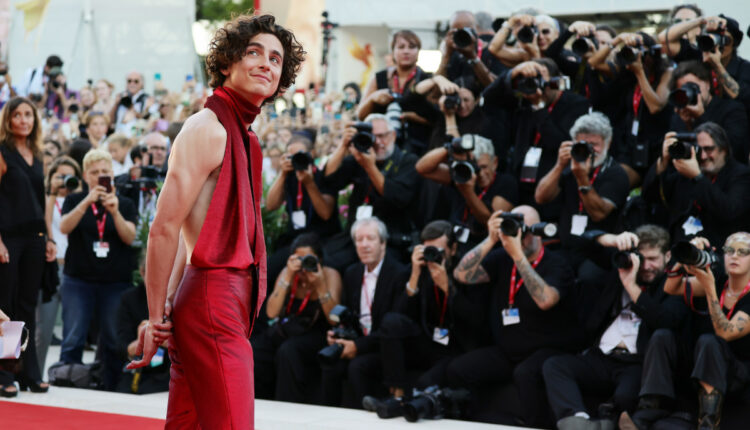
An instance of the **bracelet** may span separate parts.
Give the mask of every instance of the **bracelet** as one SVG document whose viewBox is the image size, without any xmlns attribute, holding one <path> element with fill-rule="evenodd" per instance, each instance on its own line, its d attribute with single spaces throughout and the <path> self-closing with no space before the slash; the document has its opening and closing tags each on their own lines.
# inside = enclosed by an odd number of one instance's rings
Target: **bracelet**
<svg viewBox="0 0 750 430">
<path fill-rule="evenodd" d="M 406 286 L 406 290 L 412 294 L 416 294 L 419 292 L 419 288 L 418 287 L 413 289 L 410 286 L 408 281 L 407 280 Z"/>
<path fill-rule="evenodd" d="M 327 291 L 326 294 L 320 297 L 319 296 L 319 300 L 320 304 L 324 304 L 331 300 L 332 298 L 330 291 Z"/>
<path fill-rule="evenodd" d="M 279 286 L 280 286 L 285 289 L 290 286 L 290 282 L 289 282 L 285 280 L 281 279 L 279 282 Z"/>
</svg>

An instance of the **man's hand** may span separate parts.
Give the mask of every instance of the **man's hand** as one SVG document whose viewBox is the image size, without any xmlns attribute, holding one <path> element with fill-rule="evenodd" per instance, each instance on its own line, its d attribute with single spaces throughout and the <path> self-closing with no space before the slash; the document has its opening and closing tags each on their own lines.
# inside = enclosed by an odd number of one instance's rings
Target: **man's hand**
<svg viewBox="0 0 750 430">
<path fill-rule="evenodd" d="M 718 16 L 712 16 L 705 18 L 706 25 L 705 23 L 705 31 L 710 32 L 715 31 L 721 29 L 727 29 L 727 23 L 726 19 Z"/>
<path fill-rule="evenodd" d="M 424 250 L 425 246 L 420 244 L 415 246 L 411 256 L 412 270 L 415 271 L 419 271 L 421 267 L 425 265 L 424 258 Z"/>
<path fill-rule="evenodd" d="M 10 321 L 10 319 L 1 309 L 0 311 L 0 336 L 4 335 L 3 334 L 2 327 L 2 323 L 9 321 Z"/>
<path fill-rule="evenodd" d="M 576 34 L 577 36 L 584 37 L 589 37 L 595 35 L 596 28 L 592 23 L 584 21 L 574 21 L 569 27 L 569 31 Z"/>
<path fill-rule="evenodd" d="M 571 158 L 571 171 L 576 179 L 579 186 L 583 186 L 590 185 L 589 180 L 589 173 L 591 170 L 593 163 L 593 157 L 589 157 L 583 162 L 579 162 Z"/>
<path fill-rule="evenodd" d="M 682 176 L 692 179 L 701 174 L 700 167 L 696 157 L 695 148 L 691 146 L 691 156 L 689 159 L 685 159 L 673 160 L 673 164 L 675 168 Z"/>
<path fill-rule="evenodd" d="M 463 183 L 456 183 L 455 185 L 457 189 L 462 195 L 466 195 L 468 193 L 474 193 L 477 179 L 477 176 L 474 172 L 471 177 L 467 182 Z"/>
<path fill-rule="evenodd" d="M 285 175 L 289 173 L 294 171 L 294 168 L 292 164 L 291 159 L 292 154 L 285 153 L 281 158 L 280 163 L 280 172 Z"/>
<path fill-rule="evenodd" d="M 385 106 L 391 103 L 394 99 L 391 94 L 389 89 L 381 89 L 375 91 L 371 96 L 371 98 L 376 104 Z"/>
<path fill-rule="evenodd" d="M 637 283 L 636 278 L 640 265 L 640 259 L 634 254 L 630 252 L 629 257 L 632 263 L 632 267 L 628 269 L 618 268 L 618 274 L 622 284 L 624 286 L 627 288 L 637 287 Z"/>
<path fill-rule="evenodd" d="M 369 148 L 367 152 L 361 152 L 354 147 L 350 145 L 349 150 L 350 154 L 353 156 L 356 162 L 366 169 L 369 167 L 375 167 L 376 161 L 375 153 L 373 147 Z"/>
<path fill-rule="evenodd" d="M 341 354 L 341 358 L 350 360 L 356 357 L 357 351 L 356 345 L 353 340 L 340 339 L 336 339 L 335 342 L 336 343 L 343 345 L 343 350 Z"/>
<path fill-rule="evenodd" d="M 508 236 L 504 234 L 500 229 L 498 233 L 503 247 L 514 262 L 525 257 L 522 246 L 521 241 L 522 233 L 520 228 L 515 236 Z"/>
<path fill-rule="evenodd" d="M 671 157 L 669 151 L 669 147 L 677 141 L 676 137 L 676 132 L 670 131 L 665 135 L 664 140 L 662 145 L 661 158 L 659 161 L 661 166 L 656 166 L 663 171 L 671 160 Z"/>
<path fill-rule="evenodd" d="M 639 243 L 639 237 L 635 234 L 627 231 L 615 236 L 615 245 L 619 251 L 626 251 L 637 248 Z"/>
<path fill-rule="evenodd" d="M 525 77 L 534 77 L 541 76 L 544 70 L 547 70 L 542 65 L 536 62 L 532 61 L 526 61 L 515 66 L 511 71 L 511 79 L 514 79 L 520 76 Z"/>
<path fill-rule="evenodd" d="M 686 124 L 692 129 L 693 124 L 696 119 L 700 117 L 704 114 L 705 110 L 702 97 L 699 95 L 697 98 L 697 103 L 694 105 L 688 105 L 683 108 L 677 108 L 677 112 L 681 120 Z"/>
<path fill-rule="evenodd" d="M 348 148 L 351 141 L 354 136 L 359 131 L 351 125 L 354 123 L 349 123 L 343 131 L 341 140 L 340 147 L 344 148 Z"/>
<path fill-rule="evenodd" d="M 57 251 L 56 244 L 51 241 L 48 240 L 46 243 L 45 258 L 47 262 L 51 262 L 55 260 L 56 258 Z"/>
<path fill-rule="evenodd" d="M 296 175 L 298 182 L 304 185 L 308 185 L 314 182 L 313 172 L 311 163 L 305 170 L 301 171 L 296 171 Z"/>
<path fill-rule="evenodd" d="M 493 245 L 497 243 L 500 239 L 500 225 L 503 219 L 499 216 L 504 212 L 501 210 L 492 213 L 487 222 L 488 234 L 488 239 Z"/>
<path fill-rule="evenodd" d="M 119 205 L 119 200 L 115 193 L 113 188 L 113 190 L 111 193 L 105 194 L 102 201 L 102 204 L 109 213 L 113 215 L 117 213 Z"/>
<path fill-rule="evenodd" d="M 558 150 L 558 158 L 557 163 L 559 167 L 563 169 L 569 165 L 571 158 L 571 150 L 573 143 L 572 141 L 565 141 L 561 143 L 561 144 Z"/>
<path fill-rule="evenodd" d="M 94 204 L 103 200 L 107 195 L 106 188 L 100 185 L 91 188 L 86 198 L 87 204 L 88 205 Z"/>
<path fill-rule="evenodd" d="M 460 87 L 443 76 L 441 75 L 435 75 L 432 79 L 435 84 L 438 88 L 441 94 L 452 94 L 457 93 Z"/>
<path fill-rule="evenodd" d="M 136 356 L 143 354 L 141 360 L 133 360 L 127 365 L 127 369 L 135 369 L 149 365 L 159 346 L 171 337 L 172 323 L 169 319 L 166 322 L 158 323 L 150 321 L 139 330 L 138 343 L 135 353 Z"/>
<path fill-rule="evenodd" d="M 448 295 L 449 281 L 446 269 L 444 265 L 445 264 L 445 260 L 440 264 L 431 261 L 426 264 L 430 273 L 432 279 L 436 286 L 442 290 L 446 294 Z"/>
<path fill-rule="evenodd" d="M 715 46 L 713 50 L 708 52 L 702 52 L 702 58 L 703 63 L 707 63 L 712 69 L 717 69 L 721 64 L 721 52 L 718 46 Z"/>
</svg>

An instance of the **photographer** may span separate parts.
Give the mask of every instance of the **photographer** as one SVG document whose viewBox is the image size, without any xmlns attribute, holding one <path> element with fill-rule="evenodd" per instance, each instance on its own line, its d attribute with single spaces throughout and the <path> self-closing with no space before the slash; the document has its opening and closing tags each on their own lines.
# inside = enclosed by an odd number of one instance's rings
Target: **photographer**
<svg viewBox="0 0 750 430">
<path fill-rule="evenodd" d="M 487 235 L 486 224 L 491 214 L 499 210 L 510 211 L 518 201 L 518 189 L 516 181 L 511 175 L 497 172 L 498 160 L 489 141 L 472 135 L 466 135 L 429 152 L 416 163 L 417 173 L 444 186 L 443 192 L 448 204 L 440 206 L 449 211 L 449 221 L 455 226 L 456 238 L 459 244 L 459 255 L 477 245 Z M 470 171 L 470 177 L 459 177 L 462 171 Z M 472 145 L 464 145 L 465 141 Z"/>
<path fill-rule="evenodd" d="M 568 260 L 580 276 L 588 278 L 591 273 L 582 273 L 581 268 L 588 255 L 588 241 L 580 236 L 587 230 L 596 229 L 610 232 L 614 230 L 619 210 L 624 204 L 629 190 L 627 175 L 608 153 L 612 137 L 612 130 L 607 117 L 597 111 L 577 118 L 569 134 L 576 142 L 566 141 L 560 144 L 557 164 L 539 183 L 535 193 L 535 200 L 541 205 L 552 201 L 562 195 L 562 210 L 559 216 L 560 239 Z"/>
<path fill-rule="evenodd" d="M 344 131 L 342 141 L 328 160 L 325 168 L 326 180 L 334 190 L 341 190 L 350 184 L 354 185 L 349 202 L 347 230 L 352 226 L 355 220 L 376 216 L 382 220 L 388 228 L 392 240 L 388 243 L 393 249 L 394 257 L 400 261 L 405 261 L 409 258 L 406 250 L 411 244 L 411 235 L 414 230 L 414 222 L 412 216 L 417 217 L 415 208 L 420 186 L 420 178 L 414 168 L 417 158 L 414 154 L 405 152 L 395 145 L 396 133 L 385 116 L 378 114 L 371 114 L 364 123 L 371 125 L 371 132 L 359 133 L 356 127 L 349 127 Z M 341 250 L 330 258 L 337 269 L 342 270 L 353 261 L 353 256 L 351 242 L 347 239 Z"/>
<path fill-rule="evenodd" d="M 42 104 L 46 110 L 47 114 L 54 116 L 60 121 L 65 117 L 71 102 L 70 98 L 75 96 L 75 92 L 67 90 L 67 80 L 60 67 L 50 68 L 48 80 L 45 85 L 45 89 L 43 93 Z"/>
<path fill-rule="evenodd" d="M 575 316 L 570 309 L 574 274 L 562 256 L 543 247 L 541 239 L 530 231 L 523 232 L 522 224 L 528 229 L 540 221 L 536 210 L 528 206 L 519 206 L 510 213 L 495 212 L 488 221 L 488 238 L 464 256 L 454 271 L 455 280 L 467 284 L 490 284 L 490 298 L 487 302 L 494 345 L 473 350 L 454 359 L 446 368 L 446 379 L 450 387 L 478 388 L 512 381 L 518 390 L 522 410 L 519 417 L 524 425 L 538 427 L 546 425 L 547 417 L 541 370 L 544 362 L 549 357 L 576 350 L 580 341 Z M 510 229 L 500 225 L 510 222 L 517 230 L 516 235 L 508 235 Z M 507 219 L 507 215 L 522 215 L 522 220 Z M 503 249 L 492 250 L 499 241 Z"/>
<path fill-rule="evenodd" d="M 510 167 L 508 171 L 519 180 L 520 203 L 535 206 L 534 193 L 537 184 L 556 164 L 560 142 L 568 139 L 569 131 L 576 119 L 588 112 L 590 103 L 584 97 L 565 90 L 562 77 L 556 64 L 551 59 L 540 59 L 522 63 L 502 75 L 484 91 L 484 104 L 501 106 L 509 110 L 509 123 L 515 127 L 515 134 L 510 144 Z M 559 202 L 539 208 L 543 220 L 553 220 L 559 216 Z M 521 101 L 516 97 L 517 92 L 521 94 Z"/>
<path fill-rule="evenodd" d="M 105 389 L 112 390 L 116 387 L 122 364 L 117 353 L 114 315 L 122 293 L 130 287 L 133 268 L 133 254 L 130 244 L 135 240 L 137 216 L 136 208 L 132 201 L 123 196 L 117 196 L 112 185 L 111 156 L 105 151 L 93 149 L 86 154 L 83 161 L 83 175 L 89 191 L 68 195 L 63 205 L 60 232 L 68 235 L 68 246 L 65 258 L 64 274 L 60 290 L 63 310 L 63 336 L 60 361 L 67 363 L 81 363 L 83 350 L 90 324 L 95 313 L 99 316 L 100 337 L 98 342 L 104 367 L 103 380 Z"/>
<path fill-rule="evenodd" d="M 718 429 L 722 416 L 722 408 L 726 398 L 741 394 L 750 382 L 750 351 L 750 325 L 746 324 L 750 316 L 750 297 L 748 293 L 750 282 L 750 232 L 735 232 L 727 238 L 722 249 L 724 256 L 724 273 L 719 272 L 715 277 L 712 267 L 702 262 L 694 265 L 676 263 L 671 272 L 679 273 L 683 268 L 689 277 L 672 276 L 664 288 L 669 294 L 684 295 L 690 303 L 694 297 L 705 297 L 713 330 L 698 337 L 695 347 L 691 378 L 699 383 L 698 394 L 699 406 L 698 427 L 702 429 Z M 711 244 L 703 238 L 696 238 L 690 243 L 702 251 L 708 250 Z M 670 382 L 668 373 L 663 376 L 665 383 Z M 690 294 L 685 293 L 689 282 Z"/>
<path fill-rule="evenodd" d="M 135 71 L 130 71 L 126 77 L 126 91 L 117 95 L 117 96 L 110 112 L 111 122 L 114 125 L 115 131 L 120 131 L 130 136 L 134 122 L 144 114 L 148 113 L 148 106 L 154 102 L 149 95 L 144 92 L 144 77 L 142 73 Z"/>
<path fill-rule="evenodd" d="M 406 296 L 407 308 L 404 314 L 392 312 L 386 314 L 380 326 L 380 353 L 382 365 L 382 380 L 392 396 L 380 400 L 368 395 L 362 402 L 365 409 L 382 413 L 385 408 L 400 416 L 400 403 L 410 387 L 407 378 L 407 371 L 420 370 L 427 371 L 415 384 L 420 389 L 444 382 L 437 374 L 442 372 L 450 357 L 469 350 L 481 344 L 486 322 L 480 317 L 484 301 L 474 296 L 482 292 L 467 291 L 465 286 L 458 285 L 452 276 L 457 246 L 451 223 L 441 220 L 430 222 L 421 232 L 422 244 L 415 247 L 411 259 L 410 277 L 402 293 Z"/>
<path fill-rule="evenodd" d="M 359 261 L 348 267 L 343 275 L 343 292 L 341 303 L 352 312 L 358 315 L 358 326 L 353 328 L 362 335 L 355 339 L 342 339 L 334 337 L 334 332 L 329 330 L 327 334 L 327 345 L 337 344 L 341 346 L 338 359 L 330 363 L 322 362 L 322 404 L 329 406 L 341 406 L 342 390 L 342 380 L 346 374 L 355 392 L 351 402 L 355 407 L 359 407 L 365 395 L 373 392 L 372 379 L 381 367 L 379 352 L 379 330 L 385 314 L 392 311 L 403 312 L 404 308 L 401 292 L 406 278 L 405 267 L 386 251 L 388 232 L 385 224 L 376 217 L 358 219 L 351 228 L 351 234 Z"/>
<path fill-rule="evenodd" d="M 670 19 L 669 26 L 657 35 L 658 43 L 662 45 L 667 56 L 676 63 L 680 63 L 684 61 L 695 60 L 700 58 L 695 51 L 696 39 L 701 31 L 701 26 L 705 24 L 706 20 L 703 16 L 703 11 L 695 4 L 681 4 L 673 8 L 670 12 Z"/>
<path fill-rule="evenodd" d="M 338 215 L 337 194 L 334 190 L 329 189 L 324 182 L 324 172 L 315 166 L 311 155 L 312 143 L 306 137 L 294 135 L 288 143 L 286 152 L 282 157 L 278 175 L 268 191 L 266 199 L 266 210 L 273 211 L 286 204 L 285 209 L 289 219 L 287 231 L 276 243 L 276 251 L 269 257 L 268 272 L 269 279 L 275 279 L 283 267 L 290 252 L 288 244 L 302 233 L 315 232 L 320 239 L 324 240 L 341 231 Z"/>
<path fill-rule="evenodd" d="M 677 115 L 673 115 L 670 126 L 670 130 L 680 132 L 692 132 L 700 125 L 706 122 L 715 122 L 725 130 L 733 150 L 734 157 L 742 163 L 747 164 L 750 151 L 750 135 L 748 131 L 747 114 L 743 105 L 737 101 L 713 96 L 711 89 L 712 76 L 710 70 L 702 64 L 696 61 L 688 61 L 678 65 L 673 74 L 673 91 L 669 98 L 674 104 Z"/>
<path fill-rule="evenodd" d="M 341 277 L 335 269 L 323 265 L 322 259 L 323 255 L 319 237 L 314 233 L 303 233 L 296 237 L 291 244 L 286 266 L 276 280 L 273 291 L 266 300 L 266 315 L 276 322 L 258 338 L 253 339 L 255 375 L 255 392 L 258 397 L 293 402 L 313 403 L 316 399 L 320 367 L 316 361 L 316 353 L 326 345 L 326 332 L 329 327 L 328 319 L 332 308 L 339 303 L 342 289 Z"/>
<path fill-rule="evenodd" d="M 647 201 L 664 205 L 669 211 L 668 229 L 676 241 L 699 233 L 713 243 L 721 243 L 730 233 L 747 227 L 750 213 L 750 169 L 736 161 L 732 156 L 733 150 L 723 129 L 715 123 L 708 122 L 696 127 L 694 135 L 681 135 L 671 132 L 665 135 L 661 157 L 649 171 L 643 185 L 643 196 Z"/>
<path fill-rule="evenodd" d="M 40 66 L 27 69 L 18 89 L 19 96 L 29 97 L 33 94 L 43 94 L 47 88 L 47 84 L 50 79 L 50 74 L 52 69 L 56 69 L 61 70 L 63 66 L 63 62 L 59 56 L 55 55 L 49 55 L 44 64 Z"/>
<path fill-rule="evenodd" d="M 598 417 L 602 420 L 613 420 L 623 411 L 631 411 L 635 407 L 641 375 L 641 365 L 646 347 L 653 332 L 659 328 L 677 330 L 687 315 L 687 311 L 678 298 L 664 293 L 663 286 L 665 281 L 664 270 L 668 257 L 669 235 L 663 228 L 653 225 L 642 225 L 634 233 L 626 232 L 617 235 L 603 234 L 595 238 L 599 245 L 618 251 L 614 259 L 617 272 L 612 271 L 601 281 L 599 291 L 586 291 L 598 295 L 592 300 L 593 306 L 585 320 L 586 339 L 594 339 L 594 344 L 580 354 L 553 357 L 544 364 L 544 378 L 550 403 L 557 420 L 557 427 L 562 430 L 593 427 L 583 399 L 583 392 L 611 397 L 611 415 Z"/>
<path fill-rule="evenodd" d="M 527 14 L 525 10 L 513 14 L 503 25 L 493 39 L 490 45 L 489 50 L 505 65 L 512 67 L 524 62 L 546 56 L 547 49 L 559 38 L 559 24 L 557 20 L 547 15 L 538 14 L 534 16 Z"/>
</svg>

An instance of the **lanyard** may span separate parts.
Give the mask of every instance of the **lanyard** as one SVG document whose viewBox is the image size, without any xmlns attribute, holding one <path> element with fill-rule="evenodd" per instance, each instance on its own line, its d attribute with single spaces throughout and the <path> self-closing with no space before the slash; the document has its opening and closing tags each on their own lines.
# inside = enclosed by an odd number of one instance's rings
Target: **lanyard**
<svg viewBox="0 0 750 430">
<path fill-rule="evenodd" d="M 559 92 L 559 93 L 555 100 L 549 105 L 548 110 L 548 114 L 552 114 L 551 113 L 559 100 L 561 98 L 562 92 Z M 541 134 L 539 130 L 537 128 L 534 139 L 533 146 L 537 146 L 541 138 Z"/>
<path fill-rule="evenodd" d="M 524 282 L 522 277 L 516 285 L 517 275 L 517 268 L 515 264 L 514 264 L 511 275 L 509 294 L 509 308 L 513 308 L 515 301 L 515 297 L 519 289 L 520 289 Z M 538 256 L 532 264 L 532 268 L 536 269 L 542 258 L 545 252 L 545 249 L 543 245 Z"/>
<path fill-rule="evenodd" d="M 492 180 L 480 193 L 477 197 L 481 201 L 487 192 L 489 188 L 493 185 L 496 178 L 496 171 L 493 175 L 493 179 Z M 465 223 L 468 217 L 469 211 L 468 206 L 466 206 L 463 213 L 462 222 Z"/>
<path fill-rule="evenodd" d="M 636 84 L 633 95 L 633 106 L 634 118 L 637 120 L 639 107 L 642 100 L 642 93 L 640 85 Z"/>
<path fill-rule="evenodd" d="M 289 301 L 286 307 L 286 314 L 288 315 L 290 314 L 294 298 L 296 293 L 299 280 L 299 274 L 296 274 L 293 283 L 290 295 Z M 307 305 L 311 296 L 312 289 L 311 287 L 306 294 L 303 300 L 295 314 L 298 316 L 301 314 Z"/>
<path fill-rule="evenodd" d="M 592 187 L 597 177 L 599 172 L 600 172 L 601 166 L 597 167 L 590 181 L 590 184 Z M 580 197 L 580 190 L 579 193 L 579 214 L 583 212 L 583 205 L 582 201 Z"/>
<path fill-rule="evenodd" d="M 62 215 L 61 211 L 61 207 L 58 201 L 57 202 L 57 198 L 55 198 L 55 206 L 59 214 Z"/>
<path fill-rule="evenodd" d="M 750 290 L 750 282 L 745 287 L 742 292 L 736 300 L 734 304 L 730 310 L 727 315 L 727 319 L 730 320 L 737 304 Z M 728 281 L 727 281 L 722 292 L 720 299 L 720 307 L 724 308 L 725 297 L 728 287 Z"/>
<path fill-rule="evenodd" d="M 400 85 L 397 70 L 394 70 L 393 77 L 393 91 L 398 94 L 402 95 L 405 89 L 409 82 L 413 79 L 416 74 L 417 68 L 416 70 L 416 66 L 410 73 L 407 78 L 404 84 L 403 89 Z"/>
<path fill-rule="evenodd" d="M 97 229 L 99 237 L 99 242 L 103 241 L 103 238 L 106 221 L 106 212 L 104 212 L 100 220 L 97 207 L 96 209 L 96 204 L 92 204 L 91 207 L 93 212 L 96 219 Z"/>
<path fill-rule="evenodd" d="M 481 59 L 483 51 L 483 47 L 484 43 L 483 42 L 481 39 L 477 39 L 477 57 L 481 62 Z"/>
<path fill-rule="evenodd" d="M 301 208 L 303 200 L 302 186 L 302 182 L 298 180 L 297 194 L 296 197 L 296 208 L 299 209 Z M 316 168 L 314 165 L 312 169 L 314 175 L 316 172 Z"/>
<path fill-rule="evenodd" d="M 441 308 L 439 323 L 438 327 L 443 327 L 444 319 L 447 310 L 448 294 L 446 293 L 443 300 L 442 305 L 440 304 L 438 288 L 437 286 L 433 284 L 435 298 L 437 306 Z"/>
</svg>

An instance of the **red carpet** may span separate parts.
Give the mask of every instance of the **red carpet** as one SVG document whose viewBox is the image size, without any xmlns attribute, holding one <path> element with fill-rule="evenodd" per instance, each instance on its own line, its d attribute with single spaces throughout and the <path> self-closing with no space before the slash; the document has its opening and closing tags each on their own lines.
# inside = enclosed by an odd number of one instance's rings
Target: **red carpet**
<svg viewBox="0 0 750 430">
<path fill-rule="evenodd" d="M 0 414 L 1 428 L 17 430 L 33 430 L 44 429 L 67 430 L 90 428 L 98 430 L 132 429 L 145 430 L 160 430 L 164 428 L 164 420 L 107 413 L 94 412 L 71 409 L 0 401 Z"/>
</svg>

